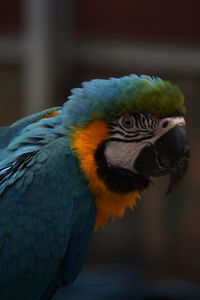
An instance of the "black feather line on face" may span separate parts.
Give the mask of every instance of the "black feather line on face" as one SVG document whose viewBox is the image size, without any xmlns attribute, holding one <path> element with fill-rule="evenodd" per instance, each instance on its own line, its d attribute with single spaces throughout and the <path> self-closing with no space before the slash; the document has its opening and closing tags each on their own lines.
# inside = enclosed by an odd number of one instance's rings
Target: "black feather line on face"
<svg viewBox="0 0 200 300">
<path fill-rule="evenodd" d="M 138 143 L 144 140 L 147 140 L 154 136 L 154 134 L 150 134 L 145 136 L 144 136 L 140 138 L 131 139 L 131 138 L 126 140 L 122 138 L 120 138 L 110 137 L 109 140 L 110 141 L 120 142 L 129 143 L 133 142 Z"/>
<path fill-rule="evenodd" d="M 96 151 L 94 156 L 97 166 L 97 172 L 98 176 L 102 179 L 105 185 L 112 191 L 118 193 L 126 193 L 136 191 L 141 191 L 145 189 L 149 186 L 149 182 L 148 178 L 144 177 L 145 176 L 135 174 L 129 170 L 126 169 L 113 166 L 109 166 L 105 157 L 104 153 L 105 149 L 106 141 L 99 145 L 99 146 Z"/>
<path fill-rule="evenodd" d="M 112 141 L 129 143 L 130 142 L 138 143 L 144 140 L 146 140 L 152 137 L 156 134 L 156 129 L 158 125 L 159 121 L 149 114 L 145 113 L 136 113 L 130 116 L 125 116 L 120 118 L 116 121 L 111 123 L 109 123 L 108 128 L 110 129 L 109 132 L 109 140 Z M 132 121 L 133 126 L 129 128 L 126 128 L 126 127 L 123 123 L 126 118 L 130 118 Z"/>
<path fill-rule="evenodd" d="M 140 131 L 138 130 L 139 131 L 127 132 L 125 134 L 125 132 L 117 130 L 111 130 L 110 129 L 109 134 L 112 136 L 117 134 L 122 136 L 123 137 L 130 138 L 138 136 L 140 136 L 142 133 L 144 137 L 144 134 L 151 134 L 151 135 L 154 133 L 151 133 L 147 130 Z"/>
</svg>

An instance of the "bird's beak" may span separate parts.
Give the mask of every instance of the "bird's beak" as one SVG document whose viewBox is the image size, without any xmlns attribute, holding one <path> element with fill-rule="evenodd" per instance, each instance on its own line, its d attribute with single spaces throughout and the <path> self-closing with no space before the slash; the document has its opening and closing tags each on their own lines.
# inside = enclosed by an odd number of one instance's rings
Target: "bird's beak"
<svg viewBox="0 0 200 300">
<path fill-rule="evenodd" d="M 160 176 L 168 174 L 170 175 L 170 183 L 168 188 L 166 194 L 168 194 L 173 191 L 184 177 L 188 168 L 189 164 L 190 150 L 187 137 L 185 126 L 181 125 L 177 125 L 170 130 L 156 141 L 154 144 L 148 145 L 143 148 L 137 158 L 134 164 L 134 168 L 137 172 L 137 173 L 148 177 L 151 176 Z"/>
</svg>

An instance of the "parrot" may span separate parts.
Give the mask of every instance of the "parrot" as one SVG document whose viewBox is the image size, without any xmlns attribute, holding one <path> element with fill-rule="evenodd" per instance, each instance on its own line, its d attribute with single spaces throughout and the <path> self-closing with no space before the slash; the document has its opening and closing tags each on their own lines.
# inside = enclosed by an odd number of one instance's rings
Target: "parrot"
<svg viewBox="0 0 200 300">
<path fill-rule="evenodd" d="M 73 88 L 66 102 L 61 106 L 47 109 L 23 118 L 8 126 L 0 126 L 0 300 L 43 300 L 50 299 L 57 288 L 67 285 L 74 281 L 82 269 L 93 233 L 110 220 L 123 217 L 127 209 L 133 209 L 142 192 L 150 186 L 154 178 L 169 174 L 169 186 L 166 194 L 171 193 L 185 176 L 189 165 L 190 149 L 186 129 L 184 96 L 177 86 L 158 77 L 131 74 L 120 78 L 98 79 L 83 82 L 80 88 Z"/>
</svg>

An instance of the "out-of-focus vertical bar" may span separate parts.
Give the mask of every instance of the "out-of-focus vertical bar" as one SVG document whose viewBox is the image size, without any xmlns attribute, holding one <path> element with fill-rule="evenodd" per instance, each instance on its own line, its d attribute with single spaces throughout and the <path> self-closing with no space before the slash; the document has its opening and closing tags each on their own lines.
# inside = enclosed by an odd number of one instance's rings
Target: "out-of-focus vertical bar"
<svg viewBox="0 0 200 300">
<path fill-rule="evenodd" d="M 54 87 L 53 80 L 53 66 L 54 58 L 52 45 L 53 45 L 51 29 L 54 24 L 52 24 L 52 4 L 53 0 L 27 0 L 25 3 L 25 16 L 26 20 L 25 25 L 25 35 L 27 46 L 27 55 L 25 59 L 24 70 L 24 93 L 23 114 L 28 114 L 36 112 L 47 106 L 51 101 Z"/>
<path fill-rule="evenodd" d="M 73 24 L 73 9 L 72 1 L 58 0 L 60 1 L 52 0 L 28 0 L 24 2 L 26 6 L 25 12 L 26 24 L 25 33 L 27 45 L 27 56 L 25 60 L 24 75 L 24 93 L 23 114 L 28 114 L 36 112 L 46 107 L 51 106 L 54 101 L 55 103 L 55 92 L 56 80 L 61 76 L 63 67 L 69 74 L 75 59 L 74 55 L 75 51 Z"/>
</svg>

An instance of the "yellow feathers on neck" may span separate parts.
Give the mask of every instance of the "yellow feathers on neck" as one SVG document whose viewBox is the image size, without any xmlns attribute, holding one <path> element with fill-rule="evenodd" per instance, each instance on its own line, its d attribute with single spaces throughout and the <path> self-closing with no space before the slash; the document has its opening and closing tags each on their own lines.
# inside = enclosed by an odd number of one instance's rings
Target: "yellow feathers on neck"
<svg viewBox="0 0 200 300">
<path fill-rule="evenodd" d="M 97 166 L 94 158 L 94 154 L 97 148 L 108 136 L 108 130 L 107 125 L 104 121 L 95 120 L 87 125 L 86 127 L 80 128 L 73 128 L 73 131 L 71 135 L 71 144 L 72 148 L 76 153 L 79 159 L 81 169 L 89 183 L 88 187 L 90 191 L 95 197 L 95 203 L 97 212 L 96 219 L 95 229 L 102 225 L 106 224 L 109 218 L 115 219 L 117 217 L 122 217 L 124 214 L 127 207 L 132 209 L 136 202 L 136 199 L 140 197 L 137 192 L 132 192 L 121 194 L 116 193 L 109 190 L 104 183 L 99 177 L 97 173 Z"/>
</svg>

